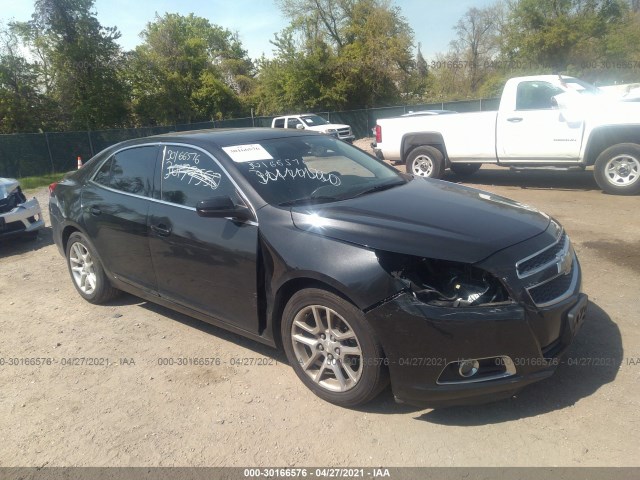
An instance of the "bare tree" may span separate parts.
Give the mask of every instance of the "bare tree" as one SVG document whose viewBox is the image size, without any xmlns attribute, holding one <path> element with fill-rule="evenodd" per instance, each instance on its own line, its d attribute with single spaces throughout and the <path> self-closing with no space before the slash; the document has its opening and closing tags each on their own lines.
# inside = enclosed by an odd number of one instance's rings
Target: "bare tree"
<svg viewBox="0 0 640 480">
<path fill-rule="evenodd" d="M 496 5 L 481 9 L 471 6 L 454 27 L 457 37 L 451 45 L 459 60 L 463 61 L 467 72 L 471 92 L 475 92 L 481 82 L 484 63 L 494 57 L 498 52 L 498 45 L 496 41 L 500 26 L 500 20 L 503 16 L 501 4 Z"/>
</svg>

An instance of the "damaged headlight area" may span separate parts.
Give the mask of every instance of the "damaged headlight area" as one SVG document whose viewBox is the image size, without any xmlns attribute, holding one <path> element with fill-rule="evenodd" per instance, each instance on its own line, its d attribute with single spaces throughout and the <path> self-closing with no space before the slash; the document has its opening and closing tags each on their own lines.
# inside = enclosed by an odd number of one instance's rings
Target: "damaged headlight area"
<svg viewBox="0 0 640 480">
<path fill-rule="evenodd" d="M 4 213 L 8 212 L 12 210 L 19 205 L 25 203 L 27 200 L 20 187 L 16 185 L 11 191 L 7 191 L 3 189 L 0 189 L 0 213 Z"/>
<path fill-rule="evenodd" d="M 505 303 L 511 303 L 512 299 L 501 282 L 491 274 L 470 264 L 384 252 L 377 252 L 378 259 L 382 267 L 391 275 L 406 284 L 416 298 L 426 304 L 443 307 L 466 307 Z"/>
</svg>

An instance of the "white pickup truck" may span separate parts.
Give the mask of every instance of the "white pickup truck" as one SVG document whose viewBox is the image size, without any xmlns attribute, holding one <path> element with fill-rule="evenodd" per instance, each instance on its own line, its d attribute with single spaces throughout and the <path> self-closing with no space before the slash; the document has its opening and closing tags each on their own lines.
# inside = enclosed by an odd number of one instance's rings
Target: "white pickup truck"
<svg viewBox="0 0 640 480">
<path fill-rule="evenodd" d="M 272 120 L 272 128 L 283 128 L 309 130 L 324 133 L 333 136 L 349 143 L 353 142 L 355 138 L 349 125 L 341 124 L 335 124 L 331 123 L 322 117 L 316 114 L 306 113 L 308 114 L 301 114 L 276 117 Z"/>
<path fill-rule="evenodd" d="M 459 175 L 468 175 L 478 170 L 484 162 L 517 168 L 548 167 L 561 169 L 594 167 L 595 179 L 602 190 L 612 194 L 631 195 L 640 193 L 640 103 L 623 101 L 603 94 L 596 88 L 575 78 L 551 75 L 512 78 L 507 81 L 503 91 L 498 111 L 382 119 L 377 120 L 375 150 L 379 158 L 406 163 L 407 173 L 440 179 L 447 167 Z"/>
</svg>

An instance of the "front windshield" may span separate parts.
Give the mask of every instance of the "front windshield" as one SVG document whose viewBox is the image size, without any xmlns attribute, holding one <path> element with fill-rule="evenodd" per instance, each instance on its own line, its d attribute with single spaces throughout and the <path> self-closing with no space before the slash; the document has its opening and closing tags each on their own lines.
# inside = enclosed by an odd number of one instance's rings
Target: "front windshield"
<svg viewBox="0 0 640 480">
<path fill-rule="evenodd" d="M 323 118 L 317 115 L 307 115 L 301 117 L 302 119 L 307 125 L 312 126 L 320 125 L 329 124 L 329 122 Z"/>
<path fill-rule="evenodd" d="M 334 138 L 322 135 L 312 136 L 292 137 L 264 140 L 256 144 L 231 146 L 223 148 L 234 162 L 237 168 L 264 200 L 272 205 L 289 206 L 337 201 L 400 185 L 407 181 L 395 170 L 382 162 L 347 144 Z"/>
</svg>

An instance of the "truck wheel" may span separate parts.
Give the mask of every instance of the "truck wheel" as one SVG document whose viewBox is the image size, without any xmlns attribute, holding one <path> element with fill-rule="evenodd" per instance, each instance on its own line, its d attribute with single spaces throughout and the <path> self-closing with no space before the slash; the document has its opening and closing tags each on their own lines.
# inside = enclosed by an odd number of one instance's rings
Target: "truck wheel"
<svg viewBox="0 0 640 480">
<path fill-rule="evenodd" d="M 458 176 L 463 177 L 467 177 L 478 171 L 481 168 L 482 164 L 478 163 L 459 163 L 455 164 L 451 164 L 450 169 Z"/>
<path fill-rule="evenodd" d="M 407 173 L 422 177 L 435 178 L 441 178 L 444 172 L 444 163 L 443 154 L 437 148 L 430 146 L 419 146 L 412 150 L 408 156 L 406 162 L 406 169 Z"/>
<path fill-rule="evenodd" d="M 640 193 L 640 145 L 631 143 L 623 143 L 608 148 L 599 155 L 594 166 L 594 176 L 597 183 L 603 191 L 610 194 L 625 195 L 635 195 Z"/>
</svg>

